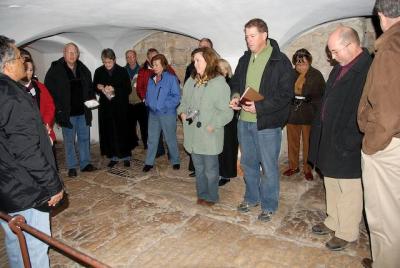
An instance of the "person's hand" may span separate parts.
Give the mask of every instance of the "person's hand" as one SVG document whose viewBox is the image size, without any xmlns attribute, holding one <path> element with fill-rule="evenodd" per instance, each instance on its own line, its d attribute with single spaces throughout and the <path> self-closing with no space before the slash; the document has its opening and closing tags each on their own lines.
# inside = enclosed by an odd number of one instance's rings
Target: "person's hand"
<svg viewBox="0 0 400 268">
<path fill-rule="evenodd" d="M 106 86 L 105 87 L 105 91 L 109 94 L 115 93 L 114 92 L 114 88 L 112 86 L 108 85 Z"/>
<path fill-rule="evenodd" d="M 187 115 L 186 114 L 182 112 L 180 115 L 180 117 L 182 121 L 182 122 L 186 121 Z"/>
<path fill-rule="evenodd" d="M 52 196 L 48 202 L 48 204 L 51 208 L 52 205 L 53 207 L 57 205 L 56 204 L 63 198 L 64 191 L 62 189 L 60 192 L 53 196 Z"/>
<path fill-rule="evenodd" d="M 237 97 L 233 98 L 230 102 L 229 106 L 234 110 L 239 110 L 242 108 L 239 105 L 239 99 L 240 98 Z"/>
<path fill-rule="evenodd" d="M 51 126 L 50 128 L 49 123 L 48 125 L 46 122 L 45 127 L 47 131 L 47 134 L 50 134 L 51 130 Z"/>
<path fill-rule="evenodd" d="M 100 84 L 97 84 L 97 88 L 98 90 L 103 91 L 104 89 L 104 85 Z"/>
<path fill-rule="evenodd" d="M 254 113 L 254 114 L 256 113 L 256 109 L 255 106 L 254 101 L 248 101 L 243 105 L 242 106 L 243 110 L 247 112 Z"/>
<path fill-rule="evenodd" d="M 214 128 L 211 126 L 209 124 L 206 128 L 206 129 L 209 133 L 213 133 L 214 132 Z"/>
</svg>

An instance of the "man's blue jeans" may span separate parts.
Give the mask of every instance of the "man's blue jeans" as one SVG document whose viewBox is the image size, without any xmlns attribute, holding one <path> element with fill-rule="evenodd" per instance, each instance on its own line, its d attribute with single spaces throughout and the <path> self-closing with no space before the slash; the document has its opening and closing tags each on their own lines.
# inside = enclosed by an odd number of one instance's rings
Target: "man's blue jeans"
<svg viewBox="0 0 400 268">
<path fill-rule="evenodd" d="M 218 194 L 219 168 L 218 155 L 205 155 L 192 153 L 191 154 L 196 173 L 196 186 L 197 194 L 198 198 L 211 202 L 218 202 L 219 198 Z"/>
<path fill-rule="evenodd" d="M 282 132 L 281 128 L 257 130 L 257 123 L 247 122 L 239 120 L 238 125 L 238 136 L 241 152 L 241 163 L 244 173 L 246 187 L 244 201 L 253 204 L 260 202 L 263 211 L 275 212 L 278 207 L 280 184 L 279 179 L 280 175 L 279 170 L 279 157 L 281 144 Z M 261 165 L 262 171 L 259 170 Z"/>
<path fill-rule="evenodd" d="M 149 114 L 148 129 L 148 146 L 146 158 L 145 163 L 147 165 L 154 165 L 154 161 L 156 156 L 161 130 L 163 131 L 163 134 L 168 147 L 168 151 L 170 156 L 170 160 L 172 164 L 180 164 L 180 160 L 178 148 L 176 132 L 177 124 L 176 119 L 176 115 L 156 115 L 150 112 Z"/>
<path fill-rule="evenodd" d="M 78 164 L 76 153 L 75 141 L 77 135 L 77 140 L 79 148 L 79 165 L 80 169 L 85 168 L 89 164 L 91 160 L 90 151 L 90 128 L 86 124 L 86 120 L 84 115 L 78 116 L 71 116 L 70 121 L 74 128 L 71 129 L 63 127 L 62 130 L 65 151 L 66 157 L 66 164 L 68 169 L 72 169 L 77 168 Z"/>
<path fill-rule="evenodd" d="M 48 245 L 40 240 L 25 232 L 24 233 L 29 253 L 32 268 L 45 268 L 49 267 Z M 5 233 L 5 244 L 10 268 L 17 268 L 24 267 L 23 261 L 17 236 L 12 231 L 8 226 L 7 222 L 0 220 L 1 225 Z M 9 215 L 14 216 L 18 214 L 24 216 L 26 223 L 50 236 L 51 235 L 50 228 L 50 220 L 48 212 L 44 212 L 34 209 L 29 209 L 22 211 L 13 213 L 9 213 Z"/>
</svg>

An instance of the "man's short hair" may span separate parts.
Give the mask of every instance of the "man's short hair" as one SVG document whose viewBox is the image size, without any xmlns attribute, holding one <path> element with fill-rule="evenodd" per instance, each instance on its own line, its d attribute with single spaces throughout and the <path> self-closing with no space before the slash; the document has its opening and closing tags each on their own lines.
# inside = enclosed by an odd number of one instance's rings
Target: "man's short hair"
<svg viewBox="0 0 400 268">
<path fill-rule="evenodd" d="M 80 53 L 79 48 L 75 43 L 71 42 L 66 44 L 65 45 L 63 51 L 65 53 L 67 47 L 72 46 L 74 46 L 77 52 L 79 58 Z"/>
<path fill-rule="evenodd" d="M 13 46 L 14 44 L 15 46 L 15 42 L 14 40 L 2 35 L 0 35 L 0 72 L 3 73 L 5 63 L 6 63 L 11 60 L 15 59 L 15 50 Z"/>
<path fill-rule="evenodd" d="M 150 54 L 151 53 L 155 53 L 159 54 L 158 50 L 154 48 L 149 48 L 147 51 L 146 56 L 147 54 L 147 58 Z"/>
<path fill-rule="evenodd" d="M 212 43 L 211 39 L 207 38 L 203 38 L 199 40 L 199 43 L 204 42 L 206 42 L 210 44 L 210 48 L 213 48 L 213 41 Z"/>
<path fill-rule="evenodd" d="M 110 48 L 106 48 L 105 50 L 104 48 L 101 54 L 101 58 L 102 60 L 106 59 L 110 59 L 114 61 L 116 58 L 114 51 Z"/>
<path fill-rule="evenodd" d="M 255 19 L 252 19 L 245 24 L 245 29 L 247 28 L 256 27 L 259 33 L 260 31 L 260 33 L 264 32 L 268 33 L 268 27 L 266 23 L 266 22 L 261 19 L 257 18 L 253 18 Z"/>
<path fill-rule="evenodd" d="M 380 12 L 386 17 L 391 18 L 395 18 L 400 17 L 400 4 L 399 0 L 376 0 L 376 2 L 374 7 L 375 13 Z"/>
<path fill-rule="evenodd" d="M 136 56 L 134 57 L 137 57 L 137 53 L 134 49 L 130 49 L 126 51 L 125 53 L 125 57 L 129 54 L 127 53 L 132 53 Z"/>
</svg>

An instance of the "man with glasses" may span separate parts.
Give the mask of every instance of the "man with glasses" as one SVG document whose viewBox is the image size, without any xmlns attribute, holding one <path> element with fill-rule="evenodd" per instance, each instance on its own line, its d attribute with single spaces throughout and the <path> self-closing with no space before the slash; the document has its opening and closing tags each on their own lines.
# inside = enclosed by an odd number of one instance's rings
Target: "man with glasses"
<svg viewBox="0 0 400 268">
<path fill-rule="evenodd" d="M 46 130 L 42 122 L 37 105 L 33 103 L 30 95 L 26 93 L 25 88 L 17 82 L 25 76 L 24 59 L 12 40 L 4 36 L 0 36 L 0 164 L 0 210 L 14 216 L 19 214 L 25 218 L 27 224 L 51 236 L 49 213 L 50 207 L 54 206 L 63 198 L 63 185 L 57 171 L 50 141 Z M 49 267 L 48 245 L 29 234 L 25 234 L 30 260 L 32 267 Z M 9 266 L 13 268 L 24 266 L 17 236 L 10 229 L 6 221 L 0 220 L 1 225 L 5 233 L 5 242 L 8 258 Z"/>
<path fill-rule="evenodd" d="M 400 59 L 400 2 L 396 0 L 377 0 L 375 4 L 375 10 L 380 19 L 380 23 L 383 33 L 375 42 L 376 53 L 363 92 L 358 110 L 358 122 L 361 130 L 364 134 L 362 149 L 362 162 L 364 194 L 366 215 L 370 232 L 373 267 L 385 267 L 392 268 L 400 266 L 400 234 L 399 230 L 400 216 L 400 77 L 399 73 Z"/>
<path fill-rule="evenodd" d="M 327 248 L 335 251 L 344 249 L 352 242 L 358 239 L 363 206 L 363 201 L 361 181 L 361 147 L 362 135 L 357 125 L 357 109 L 369 67 L 371 62 L 371 58 L 367 50 L 360 47 L 360 41 L 357 33 L 353 28 L 341 26 L 331 33 L 328 40 L 328 48 L 333 58 L 338 64 L 332 69 L 327 82 L 320 113 L 315 119 L 311 130 L 309 160 L 314 166 L 319 168 L 324 177 L 324 181 L 326 193 L 326 204 L 327 216 L 325 220 L 312 227 L 312 232 L 319 235 L 335 234 L 326 244 Z"/>
<path fill-rule="evenodd" d="M 79 49 L 77 45 L 73 43 L 69 43 L 64 46 L 63 57 L 56 61 L 52 62 L 51 66 L 45 76 L 45 85 L 49 90 L 54 100 L 56 109 L 55 120 L 62 128 L 63 139 L 66 157 L 66 161 L 69 177 L 77 177 L 77 172 L 78 162 L 76 157 L 75 140 L 77 135 L 79 154 L 79 166 L 81 171 L 86 172 L 90 172 L 97 169 L 91 164 L 90 145 L 90 129 L 92 118 L 92 114 L 90 109 L 84 105 L 84 102 L 89 100 L 94 99 L 94 91 L 92 85 L 91 71 L 79 60 Z"/>
</svg>

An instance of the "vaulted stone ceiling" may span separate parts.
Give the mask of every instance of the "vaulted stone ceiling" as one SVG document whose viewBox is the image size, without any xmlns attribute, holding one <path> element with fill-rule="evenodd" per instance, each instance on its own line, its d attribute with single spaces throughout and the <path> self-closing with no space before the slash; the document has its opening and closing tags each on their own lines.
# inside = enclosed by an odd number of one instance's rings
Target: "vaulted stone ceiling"
<svg viewBox="0 0 400 268">
<path fill-rule="evenodd" d="M 19 45 L 25 45 L 32 42 L 35 49 L 42 53 L 59 53 L 63 44 L 68 41 L 74 41 L 86 52 L 97 56 L 100 50 L 105 47 L 114 48 L 117 54 L 122 53 L 127 48 L 138 42 L 155 31 L 167 31 L 182 34 L 196 38 L 209 37 L 214 41 L 216 50 L 225 57 L 233 59 L 240 56 L 245 47 L 243 32 L 243 25 L 251 18 L 260 17 L 268 23 L 271 37 L 277 39 L 283 47 L 301 33 L 315 26 L 327 22 L 352 17 L 371 16 L 374 0 L 354 0 L 350 1 L 336 0 L 254 0 L 250 1 L 242 0 L 223 1 L 219 0 L 205 0 L 201 1 L 187 0 L 119 0 L 115 1 L 101 0 L 0 0 L 0 33 L 16 40 Z"/>
</svg>

